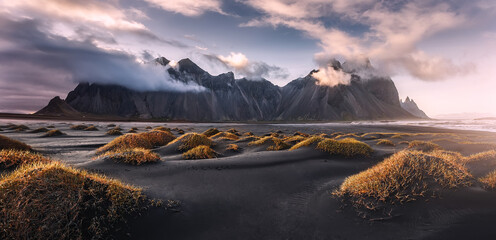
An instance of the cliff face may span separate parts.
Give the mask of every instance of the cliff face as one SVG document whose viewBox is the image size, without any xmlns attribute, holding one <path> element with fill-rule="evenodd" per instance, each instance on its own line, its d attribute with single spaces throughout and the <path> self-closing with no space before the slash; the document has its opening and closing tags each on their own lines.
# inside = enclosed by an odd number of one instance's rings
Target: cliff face
<svg viewBox="0 0 496 240">
<path fill-rule="evenodd" d="M 407 97 L 405 100 L 400 102 L 402 108 L 409 112 L 411 114 L 419 118 L 423 118 L 427 119 L 429 118 L 417 105 L 414 101 L 414 100 Z"/>
<path fill-rule="evenodd" d="M 194 83 L 204 87 L 205 91 L 191 92 L 163 91 L 154 91 L 140 92 L 119 86 L 82 83 L 69 93 L 65 102 L 79 112 L 127 117 L 160 118 L 175 120 L 204 121 L 236 121 L 259 120 L 350 120 L 414 118 L 411 114 L 401 107 L 396 88 L 391 79 L 386 77 L 372 77 L 368 79 L 362 79 L 357 75 L 352 75 L 352 82 L 348 85 L 339 85 L 332 87 L 319 85 L 317 80 L 311 76 L 314 71 L 305 77 L 293 81 L 281 88 L 264 79 L 257 81 L 242 79 L 235 79 L 231 72 L 216 76 L 212 76 L 188 59 L 181 60 L 175 68 L 168 67 L 169 61 L 164 58 L 158 58 L 155 63 L 163 65 L 165 70 L 176 80 L 186 83 Z M 354 74 L 352 69 L 349 74 Z"/>
</svg>

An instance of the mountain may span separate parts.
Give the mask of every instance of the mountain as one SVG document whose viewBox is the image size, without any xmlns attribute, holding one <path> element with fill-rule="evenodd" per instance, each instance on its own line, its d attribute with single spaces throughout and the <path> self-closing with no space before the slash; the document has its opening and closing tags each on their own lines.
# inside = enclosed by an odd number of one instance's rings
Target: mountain
<svg viewBox="0 0 496 240">
<path fill-rule="evenodd" d="M 39 115 L 56 116 L 67 117 L 80 117 L 83 115 L 58 96 L 57 96 L 50 100 L 49 104 L 34 114 Z"/>
<path fill-rule="evenodd" d="M 194 84 L 204 87 L 204 91 L 191 91 L 185 92 L 171 91 L 139 91 L 116 85 L 105 85 L 94 83 L 81 83 L 72 91 L 68 95 L 65 102 L 76 110 L 83 113 L 152 119 L 184 120 L 191 121 L 261 121 L 332 120 L 404 119 L 415 117 L 401 107 L 396 87 L 390 78 L 374 76 L 359 77 L 364 70 L 370 71 L 370 64 L 365 64 L 359 69 L 355 65 L 334 63 L 337 70 L 342 71 L 347 66 L 346 70 L 352 77 L 351 83 L 347 85 L 340 84 L 333 87 L 318 84 L 318 80 L 311 76 L 319 70 L 313 70 L 305 77 L 294 80 L 283 87 L 276 86 L 266 79 L 257 80 L 235 79 L 232 72 L 212 76 L 189 59 L 184 59 L 171 66 L 170 61 L 165 58 L 157 58 L 153 63 L 164 67 L 171 77 L 185 84 Z"/>
<path fill-rule="evenodd" d="M 423 111 L 419 109 L 417 105 L 414 101 L 415 100 L 411 99 L 407 96 L 405 100 L 406 101 L 401 101 L 401 107 L 413 115 L 417 117 L 422 118 L 428 119 L 429 118 Z"/>
</svg>

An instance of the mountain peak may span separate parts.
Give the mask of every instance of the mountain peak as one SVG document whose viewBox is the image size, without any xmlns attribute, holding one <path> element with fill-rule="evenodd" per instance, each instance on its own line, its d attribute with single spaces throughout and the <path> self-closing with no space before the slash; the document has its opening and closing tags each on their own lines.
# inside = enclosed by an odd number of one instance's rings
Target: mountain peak
<svg viewBox="0 0 496 240">
<path fill-rule="evenodd" d="M 205 73 L 205 71 L 188 58 L 187 58 L 180 60 L 178 63 L 180 72 L 186 72 L 196 74 L 201 74 Z"/>
<path fill-rule="evenodd" d="M 166 59 L 168 58 L 163 57 L 159 57 L 154 60 L 154 61 L 159 64 L 163 66 L 165 66 L 170 63 L 170 60 Z"/>
</svg>

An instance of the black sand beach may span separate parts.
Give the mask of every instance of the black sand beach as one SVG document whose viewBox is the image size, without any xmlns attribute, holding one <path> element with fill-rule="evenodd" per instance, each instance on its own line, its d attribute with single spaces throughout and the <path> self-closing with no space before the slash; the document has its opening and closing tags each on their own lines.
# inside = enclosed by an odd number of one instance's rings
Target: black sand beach
<svg viewBox="0 0 496 240">
<path fill-rule="evenodd" d="M 146 131 L 145 126 L 176 128 L 189 132 L 201 132 L 214 127 L 222 131 L 234 128 L 240 133 L 251 132 L 256 135 L 263 135 L 271 132 L 291 136 L 297 131 L 310 134 L 354 133 L 362 141 L 370 145 L 374 151 L 370 157 L 347 158 L 339 156 L 333 156 L 309 146 L 295 150 L 267 151 L 265 146 L 248 146 L 248 141 L 215 140 L 214 150 L 221 154 L 215 159 L 183 160 L 180 154 L 172 152 L 168 145 L 152 150 L 160 154 L 161 162 L 136 166 L 99 159 L 94 161 L 95 150 L 116 137 L 105 135 L 109 122 L 84 122 L 96 126 L 99 131 L 78 131 L 70 129 L 72 122 L 44 121 L 16 121 L 15 124 L 24 124 L 31 129 L 51 125 L 67 134 L 59 137 L 41 138 L 43 133 L 18 132 L 4 129 L 0 134 L 25 142 L 41 153 L 72 166 L 103 174 L 143 188 L 146 195 L 163 201 L 174 200 L 181 203 L 172 209 L 153 208 L 130 222 L 128 232 L 131 239 L 470 239 L 491 239 L 496 237 L 496 230 L 492 227 L 496 213 L 496 192 L 488 191 L 477 185 L 443 192 L 439 197 L 422 199 L 394 206 L 390 215 L 369 215 L 365 216 L 331 194 L 349 176 L 371 167 L 390 155 L 407 147 L 403 141 L 426 140 L 435 142 L 446 150 L 460 152 L 463 156 L 494 149 L 496 144 L 496 134 L 487 132 L 463 131 L 424 127 L 396 125 L 306 124 L 255 124 L 123 123 L 116 123 L 125 132 L 135 126 L 140 133 Z M 223 151 L 229 142 L 239 144 L 240 151 L 235 154 Z M 376 145 L 377 139 L 391 139 L 396 146 Z M 388 133 L 407 133 L 412 135 L 394 139 Z M 491 170 L 477 172 L 481 177 Z M 181 136 L 177 131 L 172 130 L 173 135 Z"/>
</svg>

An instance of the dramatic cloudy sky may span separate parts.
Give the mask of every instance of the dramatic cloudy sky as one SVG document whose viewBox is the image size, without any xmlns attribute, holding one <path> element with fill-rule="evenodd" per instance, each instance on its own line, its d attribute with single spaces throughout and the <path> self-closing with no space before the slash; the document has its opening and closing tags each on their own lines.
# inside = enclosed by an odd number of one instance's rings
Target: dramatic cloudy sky
<svg viewBox="0 0 496 240">
<path fill-rule="evenodd" d="M 160 69 L 143 63 L 160 56 L 176 61 L 188 57 L 213 75 L 233 70 L 237 78 L 245 77 L 255 80 L 265 78 L 281 86 L 296 78 L 307 75 L 311 70 L 321 68 L 322 79 L 340 82 L 337 75 L 325 67 L 331 59 L 354 61 L 368 57 L 379 71 L 392 77 L 402 98 L 410 96 L 430 115 L 465 112 L 478 112 L 496 115 L 496 0 L 453 0 L 449 1 L 431 0 L 416 1 L 396 0 L 132 0 L 0 0 L 0 112 L 33 112 L 45 105 L 51 97 L 58 95 L 63 97 L 80 82 L 84 81 L 120 84 L 141 90 L 170 89 L 177 91 L 199 91 L 202 87 L 182 84 L 173 80 Z"/>
</svg>

